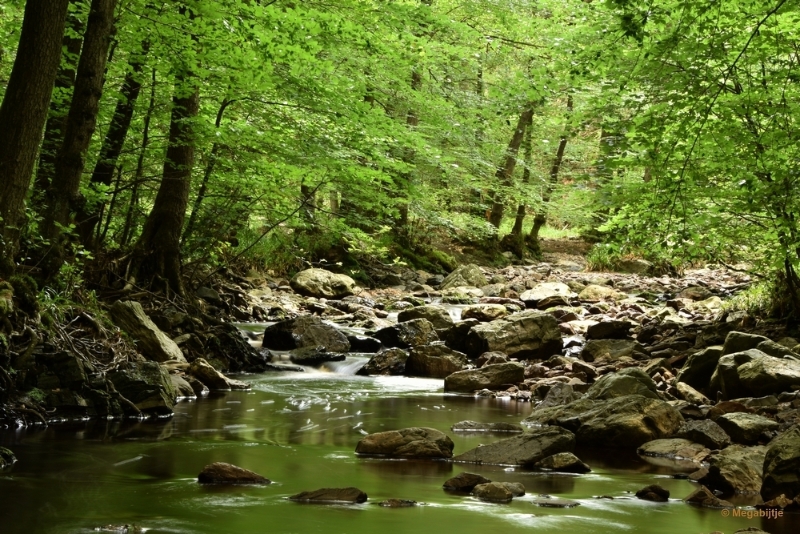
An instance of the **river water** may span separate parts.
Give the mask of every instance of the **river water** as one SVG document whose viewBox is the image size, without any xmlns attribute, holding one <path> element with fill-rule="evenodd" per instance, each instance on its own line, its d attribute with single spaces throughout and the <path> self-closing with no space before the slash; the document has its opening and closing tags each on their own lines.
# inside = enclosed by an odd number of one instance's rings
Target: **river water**
<svg viewBox="0 0 800 534">
<path fill-rule="evenodd" d="M 253 391 L 224 393 L 178 404 L 174 418 L 159 421 L 75 423 L 0 432 L 0 444 L 12 449 L 20 460 L 11 470 L 0 474 L 0 533 L 88 533 L 101 526 L 135 524 L 152 533 L 316 533 L 325 534 L 462 532 L 475 533 L 703 533 L 719 530 L 728 533 L 754 525 L 774 534 L 798 532 L 800 515 L 768 520 L 725 516 L 718 510 L 697 509 L 681 502 L 696 486 L 670 475 L 691 470 L 672 466 L 659 466 L 627 453 L 581 450 L 575 452 L 594 469 L 592 473 L 578 476 L 550 474 L 509 467 L 464 465 L 438 461 L 404 461 L 355 457 L 354 447 L 363 434 L 413 426 L 428 426 L 447 432 L 455 441 L 455 454 L 509 435 L 451 432 L 450 426 L 461 420 L 520 422 L 531 410 L 530 403 L 444 394 L 441 380 L 394 377 L 361 377 L 333 372 L 273 373 L 240 377 L 252 383 Z M 463 471 L 477 472 L 495 481 L 523 482 L 529 494 L 508 504 L 484 504 L 469 496 L 448 494 L 441 489 L 443 481 Z M 275 483 L 261 487 L 210 487 L 197 485 L 196 476 L 206 463 L 227 461 L 265 475 Z M 369 501 L 361 505 L 312 505 L 289 502 L 285 498 L 306 489 L 355 486 L 369 494 Z M 655 482 L 671 491 L 671 502 L 658 504 L 636 500 L 631 493 Z M 566 509 L 540 508 L 531 503 L 534 495 L 545 493 L 580 501 L 579 507 Z M 414 508 L 388 509 L 373 504 L 388 498 L 411 499 L 425 504 Z M 359 362 L 351 359 L 336 366 L 352 372 Z"/>
</svg>

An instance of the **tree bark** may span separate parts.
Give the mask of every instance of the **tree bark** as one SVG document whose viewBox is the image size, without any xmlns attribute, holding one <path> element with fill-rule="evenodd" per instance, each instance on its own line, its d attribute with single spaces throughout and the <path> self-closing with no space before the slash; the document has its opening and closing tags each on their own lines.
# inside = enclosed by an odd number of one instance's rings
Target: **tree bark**
<svg viewBox="0 0 800 534">
<path fill-rule="evenodd" d="M 2 230 L 0 237 L 0 275 L 7 276 L 15 271 L 14 259 L 19 247 L 19 227 L 23 218 L 24 199 L 29 187 L 38 147 L 45 121 L 62 50 L 62 41 L 68 5 L 68 0 L 27 0 L 24 18 L 16 57 L 0 110 L 0 215 Z"/>
<path fill-rule="evenodd" d="M 409 220 L 409 193 L 412 176 L 410 172 L 402 174 L 400 178 L 402 193 L 401 192 L 402 199 L 399 206 L 399 212 L 398 227 L 402 229 L 407 227 Z M 411 89 L 416 92 L 420 90 L 422 83 L 422 77 L 418 69 L 413 69 L 411 79 Z M 419 124 L 419 117 L 416 110 L 409 109 L 406 119 L 406 123 L 411 129 L 415 129 Z M 415 151 L 412 149 L 406 149 L 403 157 L 403 161 L 409 164 L 413 163 L 415 156 Z"/>
<path fill-rule="evenodd" d="M 118 102 L 107 133 L 104 140 L 90 180 L 90 186 L 96 189 L 100 186 L 110 186 L 132 119 L 136 102 L 139 96 L 142 86 L 140 78 L 142 70 L 144 57 L 149 50 L 149 42 L 143 42 L 141 56 L 135 56 L 130 62 L 130 69 L 126 75 L 120 90 L 121 96 Z M 93 249 L 100 244 L 95 242 L 94 230 L 100 219 L 100 211 L 106 202 L 100 200 L 95 206 L 85 206 L 77 216 L 78 230 L 83 246 L 89 249 Z"/>
<path fill-rule="evenodd" d="M 80 192 L 81 177 L 85 164 L 85 155 L 94 131 L 105 78 L 105 69 L 113 26 L 116 0 L 92 0 L 83 47 L 78 65 L 73 96 L 65 127 L 64 140 L 56 161 L 55 176 L 46 196 L 47 207 L 42 229 L 43 236 L 50 241 L 50 248 L 42 264 L 45 277 L 51 277 L 57 273 L 65 259 L 65 247 L 63 231 L 72 221 L 72 215 L 80 209 L 84 200 Z"/>
<path fill-rule="evenodd" d="M 35 177 L 32 204 L 35 211 L 40 214 L 44 215 L 44 197 L 54 177 L 57 154 L 63 142 L 64 127 L 69 110 L 73 87 L 75 80 L 75 71 L 83 42 L 84 22 L 79 16 L 72 14 L 67 17 L 67 30 L 62 39 L 63 53 L 55 81 L 54 93 L 51 99 Z M 70 0 L 70 4 L 78 4 L 80 0 Z"/>
<path fill-rule="evenodd" d="M 497 170 L 495 176 L 502 187 L 510 187 L 513 173 L 515 169 L 517 159 L 517 155 L 523 139 L 526 126 L 531 119 L 533 112 L 533 106 L 530 102 L 521 114 L 511 139 L 507 148 L 505 157 L 502 164 Z M 498 192 L 494 191 L 490 194 L 493 202 L 489 218 L 490 223 L 498 229 L 501 225 L 504 213 L 504 203 Z"/>
<path fill-rule="evenodd" d="M 500 247 L 511 251 L 521 259 L 524 257 L 525 247 L 525 239 L 523 233 L 524 220 L 526 216 L 527 208 L 525 204 L 520 203 L 517 208 L 517 212 L 515 218 L 515 223 L 510 234 L 502 239 L 505 241 L 505 246 Z M 533 115 L 531 114 L 526 127 L 523 145 L 523 160 L 524 166 L 522 180 L 522 184 L 528 184 L 530 181 L 530 169 L 532 162 L 532 121 Z"/>
<path fill-rule="evenodd" d="M 151 286 L 169 289 L 181 295 L 185 294 L 181 274 L 180 239 L 187 208 L 191 182 L 191 175 L 194 162 L 195 145 L 193 121 L 199 111 L 199 89 L 195 86 L 187 88 L 184 75 L 177 80 L 176 94 L 173 98 L 168 148 L 163 170 L 163 177 L 152 209 L 147 219 L 138 245 L 139 277 Z"/>
</svg>

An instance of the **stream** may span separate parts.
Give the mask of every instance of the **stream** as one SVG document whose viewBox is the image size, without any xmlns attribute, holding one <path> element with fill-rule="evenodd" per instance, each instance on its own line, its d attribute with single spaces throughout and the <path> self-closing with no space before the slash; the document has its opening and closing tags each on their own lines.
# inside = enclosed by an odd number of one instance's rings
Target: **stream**
<svg viewBox="0 0 800 534">
<path fill-rule="evenodd" d="M 352 375 L 367 359 L 352 356 L 325 369 L 298 373 L 270 373 L 238 377 L 252 384 L 252 391 L 219 393 L 194 401 L 180 401 L 172 418 L 153 421 L 90 421 L 0 432 L 0 445 L 13 449 L 19 460 L 11 470 L 0 474 L 0 533 L 87 533 L 106 525 L 137 525 L 152 533 L 313 533 L 340 534 L 450 531 L 522 533 L 706 533 L 718 530 L 728 533 L 755 526 L 774 534 L 796 532 L 797 516 L 771 519 L 724 516 L 720 510 L 694 508 L 681 502 L 697 486 L 671 475 L 694 470 L 615 451 L 577 450 L 576 454 L 594 470 L 586 475 L 561 475 L 509 467 L 454 464 L 443 461 L 407 461 L 356 457 L 353 450 L 366 433 L 416 426 L 434 427 L 453 437 L 456 455 L 509 434 L 452 432 L 450 426 L 462 420 L 518 423 L 533 409 L 529 402 L 444 394 L 441 380 L 394 377 L 364 377 Z M 444 493 L 441 483 L 463 471 L 476 472 L 496 481 L 522 482 L 528 493 L 509 504 L 486 504 L 469 496 Z M 258 472 L 274 482 L 267 486 L 199 486 L 195 479 L 203 466 L 221 460 Z M 369 494 L 369 501 L 361 505 L 312 505 L 289 502 L 285 498 L 300 491 L 353 485 Z M 633 492 L 655 482 L 672 492 L 668 504 L 636 500 Z M 578 500 L 581 506 L 565 509 L 536 507 L 531 500 L 540 493 Z M 425 504 L 413 508 L 387 509 L 374 504 L 388 498 L 411 499 Z"/>
</svg>

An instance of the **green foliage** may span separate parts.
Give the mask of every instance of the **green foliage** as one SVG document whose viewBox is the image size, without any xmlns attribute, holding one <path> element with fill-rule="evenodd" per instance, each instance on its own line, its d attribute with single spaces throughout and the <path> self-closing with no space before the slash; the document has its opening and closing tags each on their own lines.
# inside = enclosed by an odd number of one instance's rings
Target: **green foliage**
<svg viewBox="0 0 800 534">
<path fill-rule="evenodd" d="M 773 315 L 776 310 L 776 284 L 769 282 L 761 282 L 752 285 L 723 302 L 721 311 L 729 313 L 739 311 L 745 312 L 749 315 L 757 317 L 767 317 Z"/>
</svg>

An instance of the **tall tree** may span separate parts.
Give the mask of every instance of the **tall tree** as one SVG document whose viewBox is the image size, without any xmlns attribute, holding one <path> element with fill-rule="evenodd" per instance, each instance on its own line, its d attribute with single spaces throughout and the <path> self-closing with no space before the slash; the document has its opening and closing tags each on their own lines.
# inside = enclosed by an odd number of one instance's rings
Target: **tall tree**
<svg viewBox="0 0 800 534">
<path fill-rule="evenodd" d="M 47 208 L 42 230 L 44 237 L 50 241 L 50 247 L 42 266 L 47 277 L 57 273 L 63 263 L 65 254 L 64 229 L 70 225 L 74 214 L 81 209 L 84 200 L 80 192 L 81 177 L 85 164 L 85 156 L 95 129 L 100 100 L 105 79 L 105 69 L 113 26 L 116 0 L 92 0 L 81 56 L 78 65 L 73 96 L 65 127 L 64 139 L 56 161 L 55 175 L 46 196 Z"/>
<path fill-rule="evenodd" d="M 517 155 L 522 142 L 527 124 L 530 122 L 533 112 L 533 103 L 528 103 L 519 118 L 508 146 L 502 163 L 498 168 L 495 175 L 501 188 L 509 188 L 512 184 L 512 177 L 517 161 Z M 505 202 L 502 193 L 495 191 L 492 195 L 493 201 L 489 219 L 490 223 L 497 228 L 500 227 L 504 214 Z"/>
<path fill-rule="evenodd" d="M 62 50 L 62 41 L 69 0 L 28 0 L 26 7 L 16 58 L 0 110 L 0 214 L 2 229 L 0 236 L 0 275 L 7 276 L 15 270 L 14 258 L 19 246 L 20 225 L 23 219 L 24 200 L 29 187 L 39 142 L 45 121 Z"/>
</svg>

